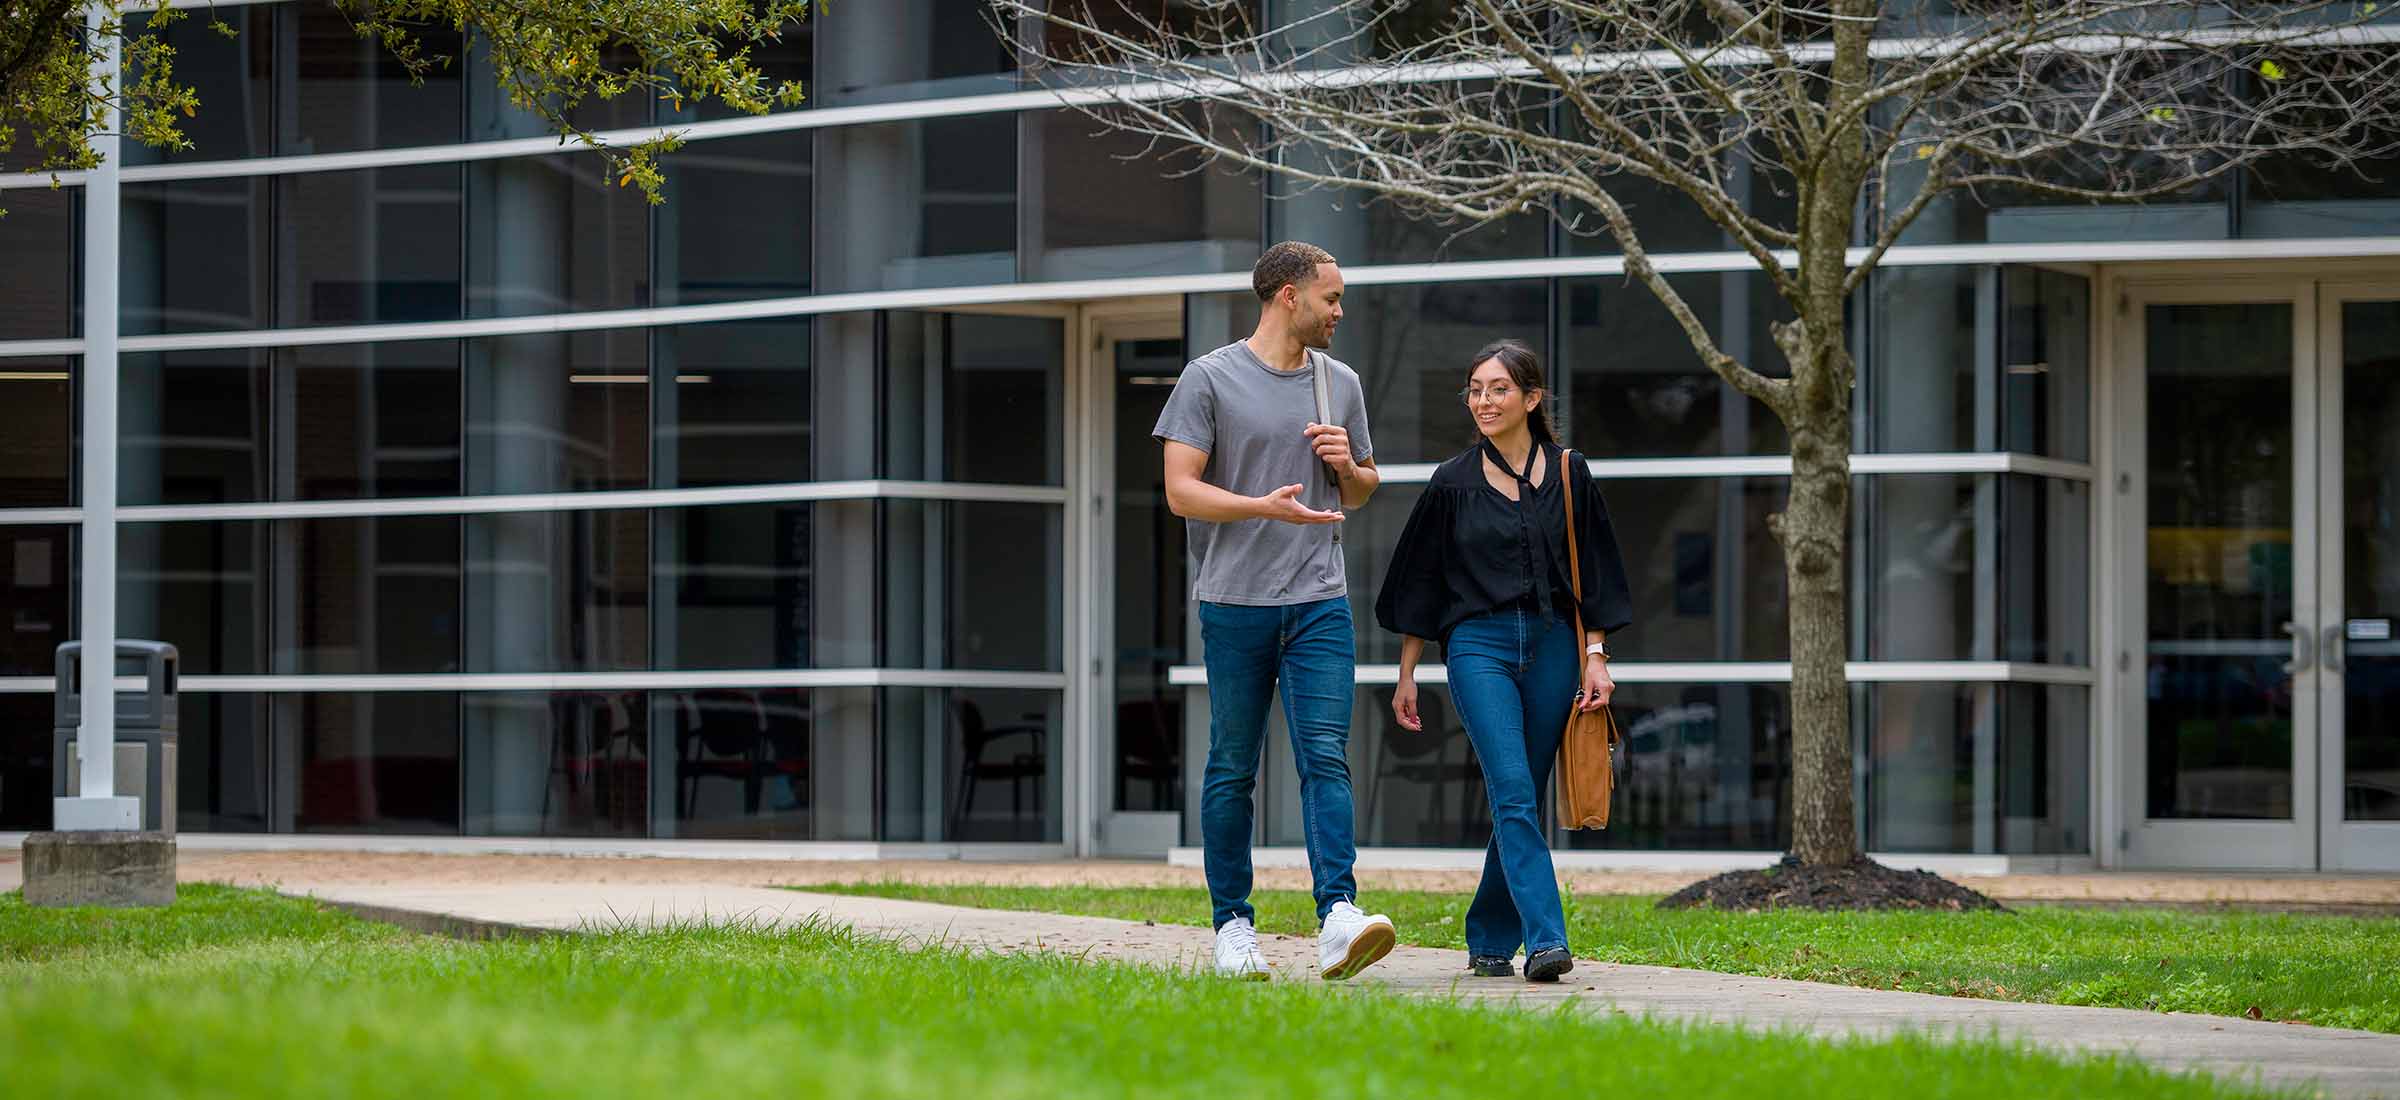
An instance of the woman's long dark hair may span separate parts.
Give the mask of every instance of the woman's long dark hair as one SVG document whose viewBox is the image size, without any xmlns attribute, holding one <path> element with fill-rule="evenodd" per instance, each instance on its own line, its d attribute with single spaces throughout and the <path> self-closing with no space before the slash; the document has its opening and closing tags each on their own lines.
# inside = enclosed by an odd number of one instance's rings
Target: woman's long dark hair
<svg viewBox="0 0 2400 1100">
<path fill-rule="evenodd" d="M 1554 447 L 1563 447 L 1551 411 L 1553 404 L 1538 355 L 1524 341 L 1508 338 L 1492 342 L 1476 353 L 1469 365 L 1469 382 L 1471 386 L 1473 372 L 1484 362 L 1497 359 L 1518 389 L 1525 392 L 1542 391 L 1542 400 L 1529 417 L 1529 427 L 1537 444 L 1546 443 Z"/>
</svg>

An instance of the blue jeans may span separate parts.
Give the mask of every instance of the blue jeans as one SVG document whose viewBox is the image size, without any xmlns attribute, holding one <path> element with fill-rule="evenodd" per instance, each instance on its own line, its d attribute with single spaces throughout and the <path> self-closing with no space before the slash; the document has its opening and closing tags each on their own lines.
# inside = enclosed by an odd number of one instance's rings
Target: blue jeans
<svg viewBox="0 0 2400 1100">
<path fill-rule="evenodd" d="M 1521 944 L 1531 953 L 1567 945 L 1564 917 L 1541 811 L 1564 724 L 1580 685 L 1581 646 L 1571 623 L 1517 608 L 1480 616 L 1454 627 L 1444 647 L 1450 694 L 1465 726 L 1485 779 L 1494 829 L 1479 887 L 1465 917 L 1465 940 L 1471 955 L 1513 956 Z"/>
<path fill-rule="evenodd" d="M 1269 704 L 1280 680 L 1285 717 L 1299 773 L 1302 820 L 1320 921 L 1336 902 L 1354 899 L 1355 842 L 1352 791 L 1346 754 L 1354 691 L 1355 646 L 1350 605 L 1344 597 L 1296 605 L 1261 607 L 1199 602 L 1211 711 L 1210 744 L 1200 805 L 1205 871 L 1216 926 L 1235 918 L 1254 919 L 1248 899 L 1252 888 L 1253 798 Z"/>
</svg>

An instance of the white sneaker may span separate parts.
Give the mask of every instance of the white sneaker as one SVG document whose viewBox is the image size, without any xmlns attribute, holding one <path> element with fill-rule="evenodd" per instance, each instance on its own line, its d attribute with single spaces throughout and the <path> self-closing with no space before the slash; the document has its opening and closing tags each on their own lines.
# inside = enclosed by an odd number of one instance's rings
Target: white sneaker
<svg viewBox="0 0 2400 1100">
<path fill-rule="evenodd" d="M 1320 973 L 1327 980 L 1342 980 L 1355 975 L 1390 952 L 1395 942 L 1395 929 L 1389 918 L 1383 915 L 1368 915 L 1349 901 L 1335 903 L 1325 919 L 1319 938 Z"/>
<path fill-rule="evenodd" d="M 1267 964 L 1259 949 L 1256 932 L 1250 920 L 1236 916 L 1217 929 L 1215 944 L 1215 968 L 1218 975 L 1242 980 L 1263 981 L 1270 979 Z"/>
</svg>

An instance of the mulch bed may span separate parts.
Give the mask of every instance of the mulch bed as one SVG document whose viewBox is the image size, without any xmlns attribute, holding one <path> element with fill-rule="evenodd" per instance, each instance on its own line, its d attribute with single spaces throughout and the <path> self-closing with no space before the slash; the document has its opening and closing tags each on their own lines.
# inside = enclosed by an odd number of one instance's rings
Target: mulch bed
<svg viewBox="0 0 2400 1100">
<path fill-rule="evenodd" d="M 1845 866 L 1808 866 L 1788 856 L 1777 865 L 1764 869 L 1729 872 L 1700 881 L 1660 901 L 1659 909 L 1706 908 L 1743 911 L 1788 908 L 1827 910 L 1927 909 L 1952 911 L 2007 910 L 1993 899 L 1924 870 L 1898 870 L 1864 859 Z"/>
</svg>

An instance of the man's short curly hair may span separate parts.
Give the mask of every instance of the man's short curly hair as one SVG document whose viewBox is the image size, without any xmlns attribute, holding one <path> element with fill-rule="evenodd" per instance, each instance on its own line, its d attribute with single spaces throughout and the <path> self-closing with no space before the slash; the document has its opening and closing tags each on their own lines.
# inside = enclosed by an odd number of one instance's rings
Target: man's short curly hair
<svg viewBox="0 0 2400 1100">
<path fill-rule="evenodd" d="M 1261 303 L 1270 302 L 1285 285 L 1304 286 L 1314 278 L 1317 265 L 1336 262 L 1335 258 L 1323 248 L 1300 241 L 1285 241 L 1271 246 L 1260 257 L 1253 269 L 1253 287 Z"/>
</svg>

